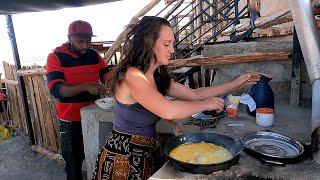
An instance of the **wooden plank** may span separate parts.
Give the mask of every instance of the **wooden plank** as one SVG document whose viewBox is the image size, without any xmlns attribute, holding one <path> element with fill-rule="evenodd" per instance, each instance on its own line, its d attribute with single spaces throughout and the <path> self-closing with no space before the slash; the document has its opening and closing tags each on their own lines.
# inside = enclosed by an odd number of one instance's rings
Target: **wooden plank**
<svg viewBox="0 0 320 180">
<path fill-rule="evenodd" d="M 20 76 L 33 76 L 40 75 L 44 75 L 46 74 L 46 70 L 43 68 L 36 68 L 34 69 L 21 69 L 17 71 L 17 74 Z"/>
<path fill-rule="evenodd" d="M 53 160 L 55 160 L 61 163 L 65 163 L 65 162 L 61 154 L 56 154 L 58 153 L 53 152 L 42 147 L 36 146 L 32 145 L 34 146 L 31 146 L 31 149 L 36 152 L 44 155 L 50 159 Z"/>
<path fill-rule="evenodd" d="M 293 33 L 293 27 L 284 27 L 286 28 L 281 28 L 280 31 L 280 35 L 292 35 Z"/>
<path fill-rule="evenodd" d="M 271 28 L 268 28 L 268 35 L 266 36 L 270 37 L 275 36 L 279 36 L 280 34 L 280 28 L 273 27 L 269 27 Z"/>
<path fill-rule="evenodd" d="M 22 92 L 20 88 L 20 86 L 15 86 L 17 94 L 18 104 L 17 103 L 18 107 L 18 111 L 19 111 L 18 113 L 20 117 L 20 122 L 24 132 L 27 134 L 27 128 L 25 116 L 25 110 L 23 102 L 23 97 Z M 14 80 L 18 81 L 18 77 L 16 69 L 14 65 L 12 65 L 13 69 Z"/>
<path fill-rule="evenodd" d="M 13 90 L 12 89 L 13 87 L 9 85 L 8 87 L 7 85 L 8 102 L 8 106 L 11 117 L 13 117 L 12 104 L 13 100 L 12 93 Z M 5 62 L 3 62 L 4 70 L 5 70 L 5 74 L 6 78 L 8 78 L 9 80 L 10 76 L 10 73 L 9 64 Z M 16 127 L 15 122 L 13 118 L 11 118 L 11 121 L 12 125 Z"/>
<path fill-rule="evenodd" d="M 59 143 L 61 138 L 60 137 L 59 128 L 60 130 L 59 125 L 59 120 L 57 119 L 55 106 L 57 102 L 57 100 L 50 94 L 48 89 L 46 85 L 46 89 L 48 96 L 48 104 L 50 109 L 50 113 L 53 124 L 54 131 L 56 135 L 57 147 L 59 150 L 60 148 L 60 143 Z"/>
<path fill-rule="evenodd" d="M 204 85 L 205 87 L 209 87 L 211 84 L 211 70 L 206 68 L 205 67 L 204 80 Z"/>
<path fill-rule="evenodd" d="M 11 98 L 13 97 L 11 97 L 12 89 L 11 91 L 12 86 L 8 85 L 7 86 L 7 107 L 9 111 L 8 110 L 9 114 L 9 117 L 8 117 L 10 120 L 10 124 L 13 125 L 12 113 L 11 108 L 11 102 L 12 102 Z M 9 72 L 8 66 L 8 62 L 7 64 L 4 60 L 3 63 L 3 65 L 6 78 L 7 78 L 9 77 L 8 72 L 9 74 L 8 70 Z"/>
<path fill-rule="evenodd" d="M 205 67 L 203 66 L 200 67 L 199 79 L 200 81 L 199 80 L 200 84 L 199 82 L 199 87 L 204 87 L 205 85 Z"/>
<path fill-rule="evenodd" d="M 41 129 L 39 117 L 38 110 L 35 98 L 34 88 L 33 83 L 32 76 L 26 76 L 25 79 L 26 84 L 27 92 L 29 96 L 30 102 L 30 111 L 32 108 L 33 114 L 33 121 L 32 125 L 34 132 L 37 144 L 40 146 L 43 146 L 43 139 L 41 131 Z"/>
<path fill-rule="evenodd" d="M 167 5 L 177 0 L 164 0 L 165 4 Z"/>
<path fill-rule="evenodd" d="M 111 58 L 115 52 L 119 49 L 122 43 L 124 42 L 126 35 L 130 32 L 131 28 L 127 27 L 126 27 L 124 31 L 121 33 L 120 34 L 114 42 L 113 44 L 109 49 L 104 57 L 105 60 L 107 64 L 111 59 Z M 130 20 L 129 25 L 133 25 L 137 23 L 140 17 L 144 16 L 145 14 L 151 10 L 154 6 L 158 4 L 161 0 L 152 0 L 151 2 L 146 5 L 143 9 Z"/>
<path fill-rule="evenodd" d="M 238 64 L 243 63 L 267 61 L 282 60 L 289 60 L 290 58 L 291 53 L 287 52 L 269 52 L 265 53 L 258 52 L 254 53 L 249 53 L 233 55 L 229 55 L 210 57 L 201 57 L 195 58 L 179 59 L 170 61 L 168 66 L 171 67 L 199 66 L 203 65 L 210 66 L 215 66 L 229 64 Z"/>
<path fill-rule="evenodd" d="M 163 17 L 166 19 L 168 19 L 173 12 L 175 11 L 183 4 L 184 0 L 180 0 L 171 8 L 172 9 L 168 11 Z"/>
<path fill-rule="evenodd" d="M 18 109 L 17 105 L 18 103 L 17 96 L 17 92 L 15 87 L 13 85 L 12 87 L 11 101 L 11 105 L 13 116 L 13 121 L 15 126 L 23 132 L 24 132 L 22 128 L 22 126 L 20 122 L 21 122 L 20 119 L 20 115 L 18 113 Z M 15 80 L 12 72 L 13 70 L 12 65 L 9 64 L 8 66 L 9 70 L 9 77 L 10 79 Z"/>
<path fill-rule="evenodd" d="M 5 83 L 6 84 L 13 85 L 17 86 L 18 85 L 18 81 L 14 80 L 2 79 L 0 79 L 0 83 Z"/>
<path fill-rule="evenodd" d="M 18 108 L 17 104 L 18 104 L 17 90 L 13 85 L 12 90 L 13 90 L 12 97 L 13 103 L 12 101 L 13 115 L 14 121 L 16 121 L 16 124 L 18 128 L 19 129 L 23 132 L 25 131 L 23 130 L 21 122 L 19 113 L 18 112 Z M 12 80 L 16 80 L 15 79 L 13 74 L 14 66 L 9 64 L 9 71 L 10 77 Z"/>
<path fill-rule="evenodd" d="M 24 107 L 23 102 L 22 92 L 21 91 L 20 86 L 15 86 L 17 99 L 18 100 L 17 107 L 18 112 L 17 112 L 19 116 L 21 127 L 24 133 L 25 131 L 26 135 L 28 131 L 27 130 L 25 115 Z M 13 70 L 14 80 L 18 80 L 18 79 L 15 66 L 13 64 L 12 66 Z"/>
<path fill-rule="evenodd" d="M 41 95 L 39 90 L 38 81 L 37 77 L 36 76 L 32 78 L 32 81 L 34 86 L 35 98 L 37 106 L 37 109 L 39 117 L 39 122 L 42 136 L 43 140 L 43 144 L 45 148 L 49 148 L 48 135 L 47 135 L 45 119 L 42 109 L 43 109 L 42 106 L 40 97 Z"/>
<path fill-rule="evenodd" d="M 47 122 L 45 122 L 46 126 L 46 131 L 48 134 L 47 138 L 50 145 L 50 149 L 55 152 L 58 152 L 57 140 L 55 131 L 54 130 L 53 121 L 52 121 L 50 108 L 48 104 L 48 95 L 46 89 L 44 80 L 43 75 L 39 75 L 35 77 L 37 80 L 39 89 L 41 105 L 43 113 L 44 120 Z"/>
</svg>

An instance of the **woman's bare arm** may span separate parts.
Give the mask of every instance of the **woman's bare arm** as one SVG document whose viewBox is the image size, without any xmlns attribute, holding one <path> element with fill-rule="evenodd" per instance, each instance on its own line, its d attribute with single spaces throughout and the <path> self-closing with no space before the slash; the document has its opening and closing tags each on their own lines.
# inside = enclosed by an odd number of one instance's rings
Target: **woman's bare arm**
<svg viewBox="0 0 320 180">
<path fill-rule="evenodd" d="M 151 86 L 144 74 L 139 70 L 135 68 L 128 68 L 124 80 L 124 84 L 129 91 L 134 100 L 138 102 L 147 109 L 162 118 L 170 120 L 176 119 L 180 119 L 184 118 L 201 111 L 207 110 L 211 110 L 215 109 L 219 110 L 223 108 L 223 100 L 218 98 L 210 98 L 205 100 L 199 101 L 193 101 L 169 100 L 167 99 L 155 89 Z"/>
</svg>

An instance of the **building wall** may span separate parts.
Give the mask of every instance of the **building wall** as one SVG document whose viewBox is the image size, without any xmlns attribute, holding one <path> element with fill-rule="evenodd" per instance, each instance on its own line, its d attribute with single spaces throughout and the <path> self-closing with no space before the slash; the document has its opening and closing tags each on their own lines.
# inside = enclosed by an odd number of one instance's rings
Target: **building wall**
<svg viewBox="0 0 320 180">
<path fill-rule="evenodd" d="M 283 9 L 289 7 L 289 0 L 255 0 L 256 2 L 260 4 L 260 15 L 262 16 L 266 16 L 271 14 L 281 9 Z M 247 4 L 247 0 L 240 0 L 239 5 L 240 8 L 245 6 Z"/>
<path fill-rule="evenodd" d="M 236 78 L 240 75 L 245 73 L 248 71 L 252 71 L 270 74 L 274 77 L 270 82 L 270 85 L 273 90 L 275 94 L 275 98 L 278 99 L 289 101 L 290 96 L 291 80 L 291 60 L 285 61 L 279 61 L 261 62 L 245 63 L 228 65 L 224 65 L 217 67 L 213 67 L 216 71 L 215 79 L 213 84 L 215 85 L 230 81 Z M 282 41 L 280 42 L 243 42 L 224 44 L 219 44 L 211 46 L 206 46 L 203 51 L 203 56 L 213 56 L 226 55 L 248 53 L 257 52 L 288 51 L 292 50 L 292 41 Z M 248 89 L 241 90 L 243 91 L 233 92 L 237 95 L 248 91 Z"/>
</svg>

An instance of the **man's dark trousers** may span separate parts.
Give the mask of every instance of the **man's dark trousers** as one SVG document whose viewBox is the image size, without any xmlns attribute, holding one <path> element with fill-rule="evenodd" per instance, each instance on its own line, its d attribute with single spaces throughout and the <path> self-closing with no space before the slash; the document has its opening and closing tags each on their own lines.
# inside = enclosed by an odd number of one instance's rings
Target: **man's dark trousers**
<svg viewBox="0 0 320 180">
<path fill-rule="evenodd" d="M 61 147 L 61 152 L 64 159 L 66 163 L 66 166 L 67 180 L 82 180 L 82 164 L 84 157 L 83 139 L 82 134 L 81 122 L 79 121 L 73 122 L 69 122 L 61 120 L 60 121 L 60 125 Z"/>
</svg>

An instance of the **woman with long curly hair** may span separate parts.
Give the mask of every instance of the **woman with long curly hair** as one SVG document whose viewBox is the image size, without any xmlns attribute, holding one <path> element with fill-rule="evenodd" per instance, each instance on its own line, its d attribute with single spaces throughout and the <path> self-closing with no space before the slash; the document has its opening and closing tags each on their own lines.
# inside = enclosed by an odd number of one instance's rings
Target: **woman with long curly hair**
<svg viewBox="0 0 320 180">
<path fill-rule="evenodd" d="M 98 155 L 95 170 L 92 179 L 148 179 L 154 172 L 154 165 L 152 153 L 154 149 L 156 133 L 155 124 L 161 119 L 172 120 L 176 120 L 184 118 L 196 113 L 208 110 L 222 110 L 224 106 L 223 99 L 215 97 L 231 91 L 242 88 L 246 85 L 251 85 L 256 83 L 260 78 L 257 73 L 248 73 L 241 76 L 235 80 L 215 87 L 204 87 L 196 89 L 191 89 L 174 81 L 170 76 L 166 67 L 174 50 L 173 46 L 174 36 L 170 23 L 165 19 L 159 17 L 149 16 L 144 16 L 136 25 L 132 27 L 126 38 L 120 63 L 114 71 L 109 84 L 110 90 L 115 98 L 114 110 L 115 116 L 113 122 L 113 130 L 108 137 L 106 141 L 106 145 L 100 151 Z M 174 99 L 169 99 L 164 96 L 174 97 Z"/>
</svg>

